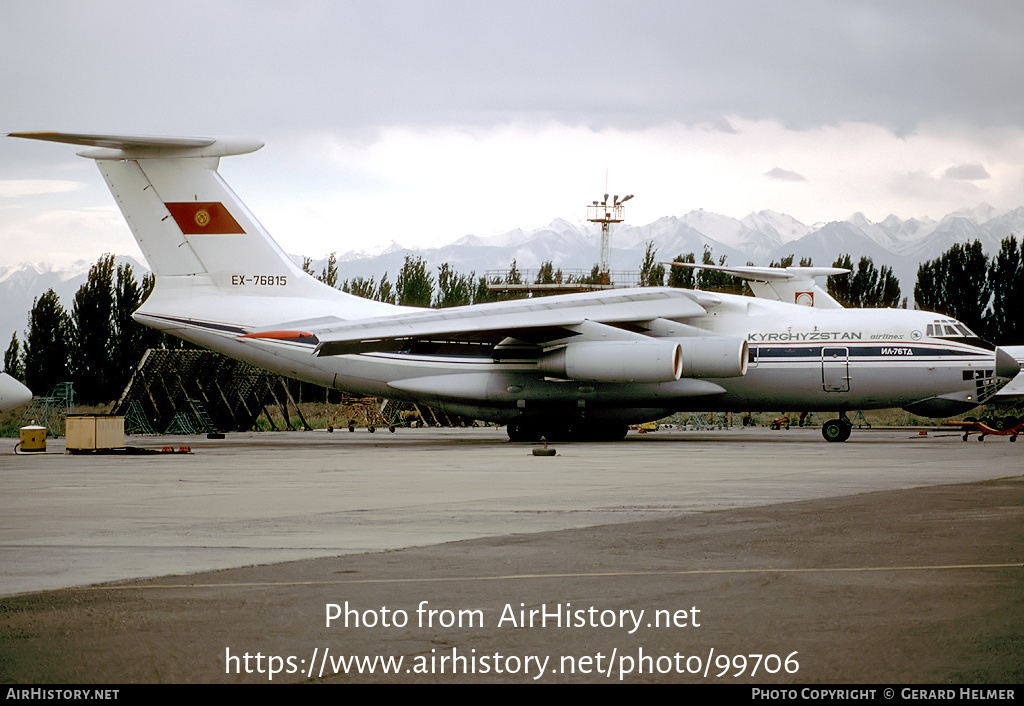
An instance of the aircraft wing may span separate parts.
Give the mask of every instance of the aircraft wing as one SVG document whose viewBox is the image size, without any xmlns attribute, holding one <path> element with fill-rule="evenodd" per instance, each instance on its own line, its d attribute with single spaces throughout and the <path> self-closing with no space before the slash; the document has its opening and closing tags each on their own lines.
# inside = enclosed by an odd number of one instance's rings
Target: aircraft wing
<svg viewBox="0 0 1024 706">
<path fill-rule="evenodd" d="M 658 319 L 678 320 L 706 315 L 706 310 L 699 300 L 709 303 L 718 300 L 714 295 L 666 288 L 639 288 L 546 297 L 435 310 L 431 309 L 310 328 L 305 332 L 319 339 L 317 355 L 339 355 L 392 349 L 399 340 L 470 340 L 499 342 L 507 337 L 541 343 L 581 334 L 576 328 L 587 322 L 602 324 L 636 324 L 642 328 L 644 323 Z M 285 336 L 284 331 L 250 332 L 251 337 Z M 601 336 L 616 336 L 613 332 L 605 331 Z"/>
</svg>

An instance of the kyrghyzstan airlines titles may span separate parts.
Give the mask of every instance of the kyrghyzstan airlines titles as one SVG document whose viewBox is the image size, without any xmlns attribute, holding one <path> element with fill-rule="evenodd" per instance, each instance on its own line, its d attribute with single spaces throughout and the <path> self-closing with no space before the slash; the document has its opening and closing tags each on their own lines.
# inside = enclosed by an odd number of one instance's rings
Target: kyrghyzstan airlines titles
<svg viewBox="0 0 1024 706">
<path fill-rule="evenodd" d="M 848 341 L 881 340 L 893 341 L 906 339 L 906 335 L 889 333 L 875 334 L 866 337 L 862 331 L 820 331 L 798 332 L 785 331 L 781 332 L 754 332 L 748 333 L 747 340 L 751 342 L 792 342 L 815 341 Z"/>
</svg>

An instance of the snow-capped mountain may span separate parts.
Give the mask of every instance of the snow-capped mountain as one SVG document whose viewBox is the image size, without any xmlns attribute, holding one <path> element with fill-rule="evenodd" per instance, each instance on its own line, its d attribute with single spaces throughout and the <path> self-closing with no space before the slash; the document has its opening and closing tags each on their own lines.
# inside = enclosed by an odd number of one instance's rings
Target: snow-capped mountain
<svg viewBox="0 0 1024 706">
<path fill-rule="evenodd" d="M 1013 234 L 1024 234 L 1024 207 L 1001 213 L 984 203 L 977 208 L 961 210 L 938 220 L 923 218 L 901 219 L 893 214 L 876 223 L 859 213 L 845 220 L 808 226 L 785 214 L 763 211 L 738 219 L 699 210 L 680 216 L 667 216 L 642 226 L 623 224 L 612 230 L 611 264 L 613 270 L 637 270 L 649 241 L 655 244 L 658 260 L 669 261 L 681 254 L 694 253 L 699 261 L 707 245 L 717 261 L 724 254 L 727 263 L 765 265 L 793 254 L 796 260 L 809 257 L 817 265 L 831 265 L 841 254 L 850 254 L 855 263 L 861 256 L 871 257 L 876 266 L 888 265 L 902 282 L 904 295 L 911 299 L 919 264 L 941 256 L 952 244 L 980 240 L 990 256 L 997 252 L 1002 239 Z M 374 277 L 379 280 L 385 271 L 393 283 L 406 255 L 422 256 L 433 268 L 445 262 L 462 273 L 504 269 L 514 260 L 520 269 L 533 269 L 549 259 L 559 268 L 588 270 L 598 261 L 599 231 L 595 225 L 557 219 L 547 226 L 527 231 L 522 229 L 486 238 L 468 235 L 442 248 L 417 250 L 395 249 L 381 256 L 339 263 L 339 278 Z"/>
</svg>

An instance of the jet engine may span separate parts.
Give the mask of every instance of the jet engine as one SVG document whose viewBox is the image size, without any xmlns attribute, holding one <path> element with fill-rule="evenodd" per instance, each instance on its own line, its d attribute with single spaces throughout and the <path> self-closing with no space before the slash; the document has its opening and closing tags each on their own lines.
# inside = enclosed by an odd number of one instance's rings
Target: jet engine
<svg viewBox="0 0 1024 706">
<path fill-rule="evenodd" d="M 570 343 L 541 357 L 538 361 L 538 369 L 550 376 L 578 380 L 602 382 L 672 382 L 681 378 L 683 370 L 683 354 L 679 343 L 651 339 L 647 340 L 612 341 L 583 341 Z"/>
<path fill-rule="evenodd" d="M 676 339 L 681 347 L 683 360 L 682 376 L 696 378 L 737 377 L 746 374 L 748 359 L 748 346 L 745 340 L 727 336 L 708 336 L 690 338 Z"/>
</svg>

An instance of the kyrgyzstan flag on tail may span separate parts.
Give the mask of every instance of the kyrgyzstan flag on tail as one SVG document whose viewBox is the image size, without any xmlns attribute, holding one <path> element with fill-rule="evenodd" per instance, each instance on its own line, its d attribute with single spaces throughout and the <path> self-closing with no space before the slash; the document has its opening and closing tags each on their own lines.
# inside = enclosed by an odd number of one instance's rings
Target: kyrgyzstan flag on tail
<svg viewBox="0 0 1024 706">
<path fill-rule="evenodd" d="M 181 230 L 185 235 L 200 234 L 241 234 L 245 232 L 221 202 L 174 202 L 164 204 Z"/>
</svg>

